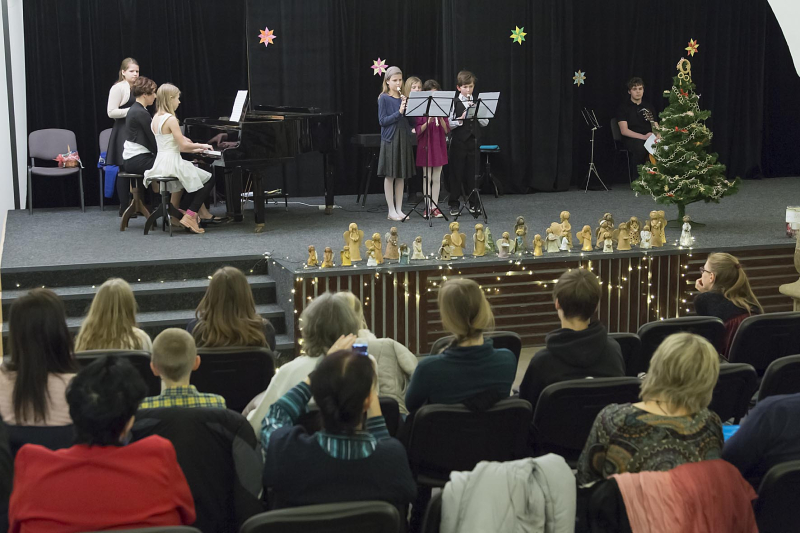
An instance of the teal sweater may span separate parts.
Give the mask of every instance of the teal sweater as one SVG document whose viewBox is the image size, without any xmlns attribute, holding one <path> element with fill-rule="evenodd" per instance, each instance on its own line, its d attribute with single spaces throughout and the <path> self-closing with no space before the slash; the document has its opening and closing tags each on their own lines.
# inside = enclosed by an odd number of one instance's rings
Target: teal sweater
<svg viewBox="0 0 800 533">
<path fill-rule="evenodd" d="M 406 406 L 411 413 L 427 403 L 436 404 L 451 404 L 460 403 L 484 391 L 494 389 L 504 396 L 508 396 L 516 375 L 517 361 L 512 352 L 506 349 L 494 349 L 492 339 L 488 339 L 480 346 L 447 348 L 442 354 L 429 356 L 422 359 L 413 374 L 406 395 Z"/>
</svg>

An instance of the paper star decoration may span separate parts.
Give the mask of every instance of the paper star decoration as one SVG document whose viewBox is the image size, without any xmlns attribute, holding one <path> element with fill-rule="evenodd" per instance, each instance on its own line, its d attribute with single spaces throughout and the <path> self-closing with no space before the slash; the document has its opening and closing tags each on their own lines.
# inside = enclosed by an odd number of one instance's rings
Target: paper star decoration
<svg viewBox="0 0 800 533">
<path fill-rule="evenodd" d="M 578 70 L 573 77 L 574 83 L 575 84 L 579 86 L 583 84 L 585 84 L 586 77 L 586 73 L 585 73 L 580 70 Z"/>
<path fill-rule="evenodd" d="M 264 43 L 266 48 L 270 44 L 274 44 L 273 41 L 276 37 L 274 34 L 274 30 L 270 30 L 266 26 L 265 29 L 260 31 L 259 35 L 260 39 L 259 44 Z"/>
<path fill-rule="evenodd" d="M 374 75 L 382 75 L 386 72 L 387 68 L 385 61 L 378 57 L 378 59 L 373 61 L 373 66 L 371 67 Z"/>
<path fill-rule="evenodd" d="M 688 46 L 684 49 L 688 52 L 687 55 L 693 56 L 694 54 L 698 52 L 698 48 L 699 46 L 698 42 L 692 39 L 691 38 L 688 44 Z"/>
<path fill-rule="evenodd" d="M 512 41 L 521 45 L 523 41 L 525 41 L 526 32 L 524 32 L 524 27 L 520 28 L 520 27 L 515 26 L 516 29 L 512 31 L 510 37 Z"/>
</svg>

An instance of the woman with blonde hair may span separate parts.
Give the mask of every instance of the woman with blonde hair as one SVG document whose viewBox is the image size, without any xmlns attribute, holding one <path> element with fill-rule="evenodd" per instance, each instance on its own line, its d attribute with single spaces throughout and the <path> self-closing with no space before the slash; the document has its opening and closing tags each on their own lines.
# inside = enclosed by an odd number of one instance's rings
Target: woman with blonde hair
<svg viewBox="0 0 800 533">
<path fill-rule="evenodd" d="M 139 64 L 133 57 L 126 57 L 121 63 L 118 73 L 118 79 L 110 89 L 107 104 L 107 116 L 114 120 L 105 157 L 105 165 L 113 167 L 122 167 L 124 160 L 123 154 L 124 150 L 126 118 L 130 109 L 137 100 L 132 89 L 139 76 Z M 128 180 L 116 180 L 116 188 L 120 203 L 119 216 L 123 215 L 124 210 L 128 207 L 130 200 L 129 184 Z M 106 174 L 109 180 L 112 174 L 108 168 Z"/>
<path fill-rule="evenodd" d="M 584 485 L 619 473 L 669 470 L 681 464 L 720 458 L 723 444 L 722 425 L 718 416 L 708 409 L 719 374 L 719 357 L 711 343 L 698 335 L 687 333 L 677 333 L 666 338 L 653 355 L 648 372 L 642 381 L 640 392 L 641 402 L 634 404 L 610 404 L 598 414 L 579 460 L 577 477 L 579 484 Z"/>
<path fill-rule="evenodd" d="M 352 292 L 344 291 L 335 294 L 334 297 L 346 301 L 358 318 L 360 325 L 356 342 L 367 344 L 367 352 L 376 360 L 379 392 L 380 396 L 394 398 L 398 403 L 399 409 L 402 414 L 408 414 L 405 402 L 405 395 L 412 375 L 417 365 L 417 357 L 400 343 L 390 338 L 378 338 L 368 329 L 364 315 L 362 303 Z"/>
<path fill-rule="evenodd" d="M 148 334 L 137 327 L 136 317 L 137 305 L 134 295 L 129 285 L 125 280 L 118 278 L 111 278 L 102 284 L 95 296 L 77 335 L 75 343 L 75 351 L 122 349 L 126 349 L 152 351 L 152 343 Z"/>
<path fill-rule="evenodd" d="M 472 398 L 480 394 L 493 394 L 500 399 L 508 397 L 516 374 L 517 362 L 512 352 L 506 349 L 495 349 L 491 339 L 484 339 L 484 332 L 494 329 L 494 316 L 482 290 L 475 281 L 468 279 L 450 279 L 441 286 L 438 296 L 439 311 L 444 329 L 456 338 L 441 354 L 425 357 L 419 363 L 413 375 L 406 394 L 406 406 L 411 413 L 426 403 L 455 404 Z"/>
<path fill-rule="evenodd" d="M 213 148 L 208 144 L 194 143 L 182 134 L 178 120 L 175 115 L 177 109 L 180 104 L 180 90 L 172 84 L 164 83 L 158 89 L 156 95 L 157 112 L 152 120 L 151 129 L 155 136 L 158 149 L 152 168 L 144 173 L 144 182 L 147 186 L 154 177 L 176 177 L 180 181 L 167 183 L 168 191 L 175 193 L 183 189 L 192 194 L 188 208 L 179 223 L 191 232 L 199 234 L 205 231 L 198 225 L 201 219 L 216 223 L 223 220 L 212 216 L 205 207 L 204 202 L 214 185 L 214 180 L 212 174 L 195 166 L 181 157 L 180 153 L 199 153 Z"/>
<path fill-rule="evenodd" d="M 275 330 L 269 321 L 258 315 L 251 288 L 245 275 L 238 268 L 227 266 L 217 270 L 212 277 L 204 296 L 196 309 L 195 318 L 187 324 L 186 330 L 194 336 L 197 347 L 256 346 L 267 347 L 271 350 L 275 351 Z"/>
<path fill-rule="evenodd" d="M 350 304 L 342 298 L 336 298 L 332 292 L 326 292 L 313 299 L 303 311 L 299 320 L 302 337 L 302 354 L 291 361 L 281 366 L 266 390 L 251 401 L 243 412 L 259 437 L 263 420 L 272 405 L 287 392 L 308 377 L 315 369 L 324 355 L 339 350 L 349 350 L 355 341 L 361 326 L 361 322 Z"/>
<path fill-rule="evenodd" d="M 753 292 L 744 269 L 738 259 L 729 253 L 712 253 L 708 257 L 704 266 L 700 268 L 701 277 L 697 279 L 695 287 L 699 291 L 694 300 L 695 310 L 699 316 L 715 316 L 724 321 L 727 332 L 725 346 L 722 354 L 725 355 L 741 322 L 750 315 L 764 313 L 763 308 Z"/>
</svg>

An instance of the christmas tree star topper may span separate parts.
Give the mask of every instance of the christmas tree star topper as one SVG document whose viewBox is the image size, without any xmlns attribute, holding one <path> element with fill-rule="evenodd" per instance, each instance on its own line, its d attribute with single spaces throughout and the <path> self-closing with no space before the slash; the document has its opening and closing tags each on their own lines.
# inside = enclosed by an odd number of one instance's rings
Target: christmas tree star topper
<svg viewBox="0 0 800 533">
<path fill-rule="evenodd" d="M 698 48 L 699 46 L 698 42 L 692 39 L 691 38 L 688 44 L 688 46 L 684 49 L 688 52 L 687 55 L 693 56 L 694 54 L 698 52 Z"/>
<path fill-rule="evenodd" d="M 586 73 L 585 73 L 580 70 L 578 70 L 573 77 L 574 83 L 575 84 L 579 86 L 583 84 L 585 84 L 586 77 Z"/>
<path fill-rule="evenodd" d="M 516 29 L 512 31 L 510 37 L 514 43 L 517 43 L 521 45 L 523 41 L 525 41 L 526 32 L 524 32 L 524 27 L 521 28 L 517 26 L 515 26 Z"/>
<path fill-rule="evenodd" d="M 378 56 L 378 60 L 373 60 L 373 66 L 371 67 L 374 75 L 383 75 L 387 69 L 386 62 L 379 57 Z"/>
<path fill-rule="evenodd" d="M 274 30 L 270 30 L 266 26 L 265 29 L 260 31 L 259 35 L 260 39 L 259 44 L 264 43 L 266 48 L 270 44 L 274 44 L 273 41 L 276 37 L 274 34 Z"/>
</svg>

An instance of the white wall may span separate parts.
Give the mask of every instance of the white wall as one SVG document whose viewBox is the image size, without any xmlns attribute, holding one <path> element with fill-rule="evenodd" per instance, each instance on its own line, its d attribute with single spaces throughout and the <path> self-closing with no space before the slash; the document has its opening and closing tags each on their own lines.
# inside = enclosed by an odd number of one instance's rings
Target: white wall
<svg viewBox="0 0 800 533">
<path fill-rule="evenodd" d="M 768 0 L 780 24 L 791 52 L 798 75 L 800 75 L 800 0 Z"/>
<path fill-rule="evenodd" d="M 7 89 L 5 42 L 2 23 L 0 26 L 0 72 L 2 76 L 0 80 L 0 232 L 4 232 L 3 223 L 6 211 L 14 209 L 15 204 L 13 182 L 15 171 L 19 181 L 20 205 L 24 209 L 27 190 L 26 176 L 27 140 L 25 69 L 23 16 L 23 0 L 7 0 L 8 12 L 9 41 L 11 57 L 11 71 L 13 83 L 13 92 L 17 149 L 17 169 L 12 168 L 9 116 L 9 95 Z"/>
</svg>

